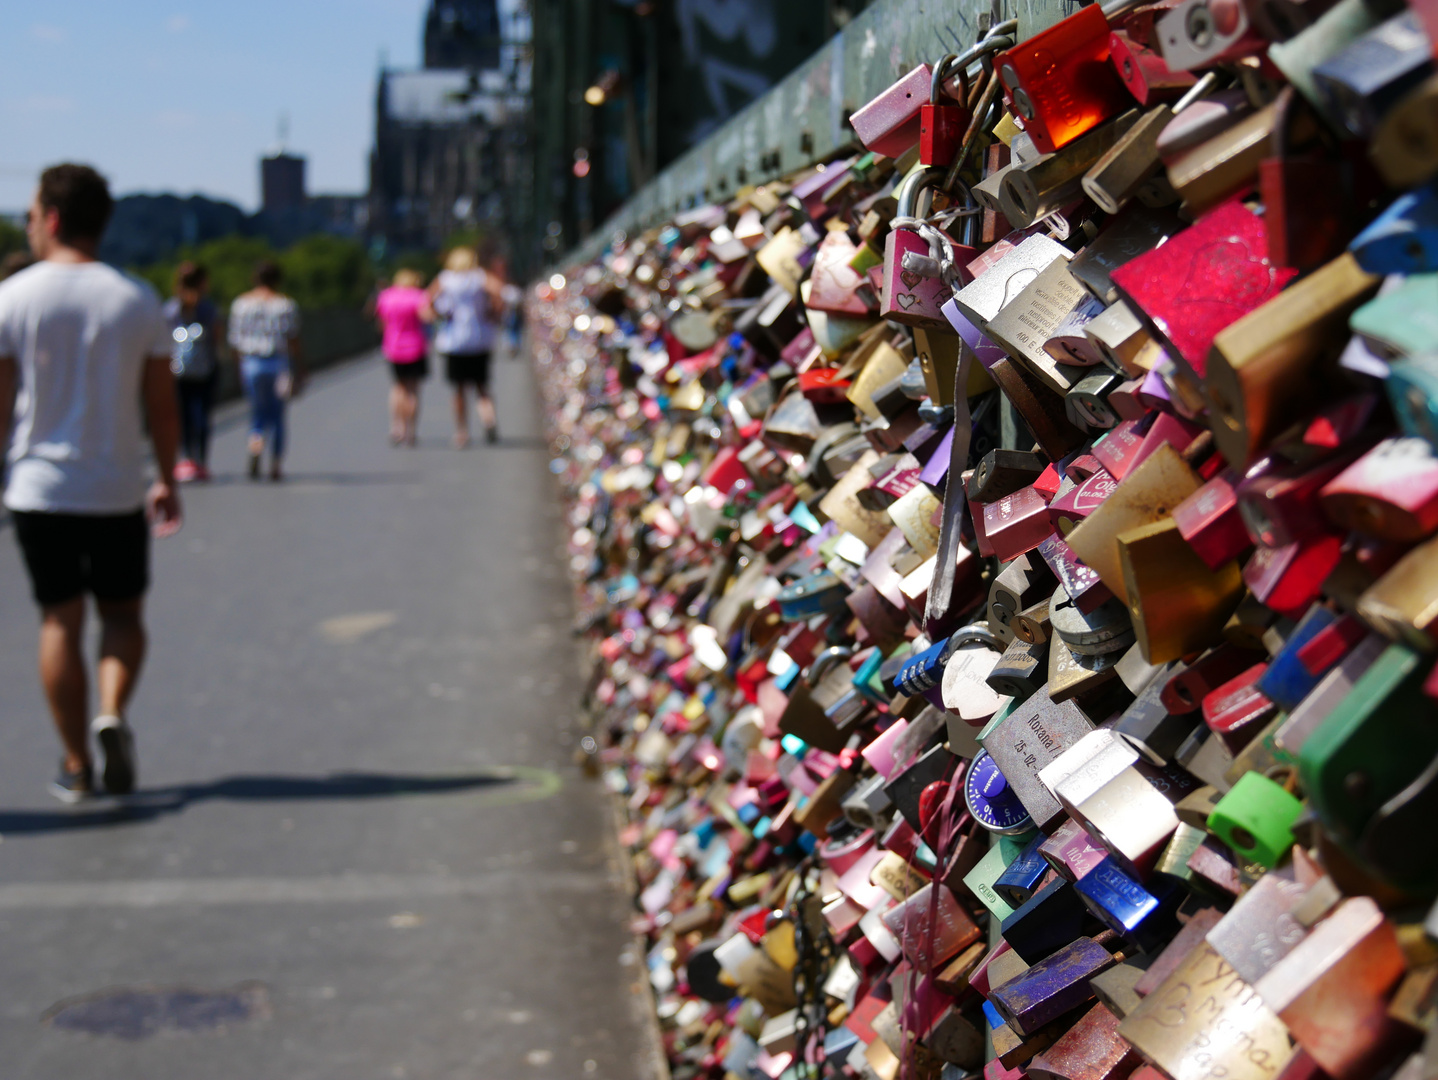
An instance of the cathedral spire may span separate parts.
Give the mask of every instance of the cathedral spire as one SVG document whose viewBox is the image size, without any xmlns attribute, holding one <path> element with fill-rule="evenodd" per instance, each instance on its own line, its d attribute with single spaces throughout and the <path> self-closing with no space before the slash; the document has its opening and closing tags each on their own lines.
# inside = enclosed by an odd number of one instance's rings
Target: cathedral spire
<svg viewBox="0 0 1438 1080">
<path fill-rule="evenodd" d="M 496 0 L 432 0 L 426 19 L 424 34 L 424 67 L 429 68 L 451 69 L 462 68 L 497 69 L 500 65 L 500 19 Z"/>
</svg>

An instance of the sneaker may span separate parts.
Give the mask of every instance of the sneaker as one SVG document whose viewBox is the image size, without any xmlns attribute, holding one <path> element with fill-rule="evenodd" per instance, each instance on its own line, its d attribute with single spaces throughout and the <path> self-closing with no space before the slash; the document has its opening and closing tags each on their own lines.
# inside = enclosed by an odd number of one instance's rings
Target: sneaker
<svg viewBox="0 0 1438 1080">
<path fill-rule="evenodd" d="M 100 775 L 106 791 L 111 794 L 123 795 L 131 792 L 135 789 L 136 775 L 134 738 L 131 730 L 122 718 L 109 715 L 96 717 L 91 726 L 91 733 L 96 737 L 101 753 Z"/>
<path fill-rule="evenodd" d="M 261 455 L 257 453 L 250 453 L 248 460 L 248 476 L 250 480 L 257 480 L 260 478 L 261 466 Z"/>
<path fill-rule="evenodd" d="M 176 464 L 174 471 L 174 477 L 177 483 L 188 483 L 197 479 L 199 475 L 199 470 L 195 462 L 189 459 L 183 459 Z"/>
<path fill-rule="evenodd" d="M 88 764 L 76 771 L 69 771 L 62 756 L 57 777 L 48 786 L 49 792 L 61 802 L 70 805 L 77 804 L 90 798 L 94 795 L 92 767 Z"/>
<path fill-rule="evenodd" d="M 212 480 L 212 474 L 205 464 L 196 462 L 194 479 L 198 482 L 208 482 Z"/>
<path fill-rule="evenodd" d="M 486 428 L 486 442 L 490 444 L 495 444 L 498 440 L 497 424 Z"/>
</svg>

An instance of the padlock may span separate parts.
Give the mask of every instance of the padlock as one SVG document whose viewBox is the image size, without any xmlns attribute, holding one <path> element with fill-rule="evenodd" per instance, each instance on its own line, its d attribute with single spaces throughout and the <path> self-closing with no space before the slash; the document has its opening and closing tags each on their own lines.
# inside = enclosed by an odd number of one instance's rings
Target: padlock
<svg viewBox="0 0 1438 1080">
<path fill-rule="evenodd" d="M 1141 106 L 1148 107 L 1181 97 L 1197 82 L 1197 77 L 1187 71 L 1171 69 L 1157 52 L 1135 40 L 1125 31 L 1114 31 L 1110 36 L 1110 61 L 1125 86 Z"/>
<path fill-rule="evenodd" d="M 1102 1001 L 1103 995 L 1098 989 L 1098 981 L 1113 973 L 1117 967 L 1090 979 L 1101 1000 L 1080 1017 L 1054 1044 L 1042 1052 L 1028 1065 L 1027 1075 L 1035 1080 L 1081 1076 L 1089 1080 L 1116 1080 L 1133 1075 L 1133 1070 L 1142 1064 L 1140 1057 L 1127 1042 L 1117 1035 L 1122 1016 Z"/>
<path fill-rule="evenodd" d="M 1248 1080 L 1280 1075 L 1294 1052 L 1285 1024 L 1206 942 L 1200 942 L 1119 1026 L 1119 1034 L 1167 1076 L 1190 1076 L 1198 1069 L 1219 1075 Z"/>
<path fill-rule="evenodd" d="M 1110 599 L 1113 595 L 1096 572 L 1080 561 L 1062 538 L 1055 534 L 1041 544 L 1038 551 L 1077 608 L 1083 612 L 1090 612 Z"/>
<path fill-rule="evenodd" d="M 1033 819 L 1033 824 L 1041 829 L 1053 829 L 1062 815 L 1062 808 L 1052 794 L 1038 779 L 1037 772 L 1095 727 L 1071 700 L 1056 704 L 1041 692 L 1031 696 L 982 737 L 983 746 Z"/>
<path fill-rule="evenodd" d="M 1128 377 L 1144 377 L 1158 356 L 1152 348 L 1154 340 L 1132 307 L 1123 300 L 1118 300 L 1090 321 L 1084 331 L 1110 369 Z"/>
<path fill-rule="evenodd" d="M 1161 699 L 1169 677 L 1166 666 L 1160 675 L 1151 681 L 1122 714 L 1114 726 L 1114 731 L 1125 738 L 1150 763 L 1162 768 L 1171 761 L 1178 747 L 1192 732 L 1199 722 L 1194 715 L 1169 712 Z"/>
<path fill-rule="evenodd" d="M 1088 980 L 1116 962 L 1114 956 L 1096 940 L 1075 934 L 1061 945 L 1034 959 L 1027 970 L 990 991 L 988 998 L 1008 1025 L 1021 1034 L 1031 1034 L 1049 1022 L 1094 998 Z M 1065 925 L 1080 926 L 1086 910 L 1067 882 L 1058 881 L 1042 890 L 1066 899 Z M 1014 951 L 1024 956 L 1024 950 L 1014 945 Z M 1004 923 L 1018 918 L 1018 912 Z"/>
<path fill-rule="evenodd" d="M 954 64 L 960 58 L 955 54 L 947 54 L 935 65 L 931 76 L 929 101 L 920 107 L 919 164 L 923 166 L 947 168 L 958 152 L 972 117 L 967 107 L 969 96 L 968 80 L 962 66 Z M 959 103 L 942 103 L 940 99 L 944 82 L 949 77 L 951 69 L 959 79 L 960 93 Z"/>
<path fill-rule="evenodd" d="M 1154 22 L 1154 31 L 1164 63 L 1172 70 L 1188 70 L 1209 66 L 1223 60 L 1233 60 L 1262 51 L 1266 43 L 1250 26 L 1246 7 L 1237 0 L 1180 0 Z"/>
<path fill-rule="evenodd" d="M 1272 437 L 1313 403 L 1316 391 L 1322 390 L 1322 377 L 1317 374 L 1336 357 L 1343 344 L 1342 329 L 1348 319 L 1378 288 L 1379 280 L 1361 270 L 1350 254 L 1344 254 L 1214 334 L 1204 373 L 1205 393 L 1210 409 L 1210 427 L 1220 451 L 1233 466 L 1246 469 Z"/>
<path fill-rule="evenodd" d="M 988 617 L 991 624 L 996 620 L 1007 625 L 1018 613 L 1047 598 L 1054 588 L 1055 580 L 1051 571 L 1038 555 L 1030 553 L 1020 556 L 1007 564 L 995 577 L 989 592 Z"/>
<path fill-rule="evenodd" d="M 1327 262 L 1339 253 L 1348 238 L 1349 207 L 1353 198 L 1347 172 L 1331 146 L 1321 146 L 1317 152 L 1296 152 L 1289 142 L 1296 114 L 1307 107 L 1291 87 L 1285 87 L 1278 97 L 1270 154 L 1259 165 L 1259 189 L 1264 205 L 1269 260 L 1274 266 L 1289 267 L 1305 273 Z"/>
<path fill-rule="evenodd" d="M 1126 604 L 1129 600 L 1124 581 L 1117 541 L 1119 535 L 1139 526 L 1155 523 L 1170 516 L 1173 509 L 1199 487 L 1198 477 L 1171 446 L 1164 444 L 1134 470 L 1105 501 L 1068 535 L 1067 542 L 1073 553 L 1099 576 L 1117 598 Z"/>
<path fill-rule="evenodd" d="M 1083 299 L 1070 310 L 1053 330 L 1044 343 L 1044 349 L 1059 364 L 1077 367 L 1091 367 L 1103 363 L 1103 356 L 1085 331 L 1088 324 L 1105 310 L 1106 304 L 1090 295 Z"/>
<path fill-rule="evenodd" d="M 1288 954 L 1254 984 L 1254 990 L 1288 1028 L 1293 1038 L 1323 1071 L 1337 1080 L 1358 1080 L 1375 1075 L 1380 1062 L 1387 1060 L 1408 1037 L 1387 1011 L 1387 999 L 1403 975 L 1406 965 L 1394 928 L 1370 896 L 1347 897 Z"/>
<path fill-rule="evenodd" d="M 1395 105 L 1379 122 L 1369 147 L 1370 158 L 1387 184 L 1398 190 L 1426 182 L 1438 173 L 1438 84 L 1438 75 L 1434 75 L 1412 90 Z"/>
<path fill-rule="evenodd" d="M 1425 439 L 1432 447 L 1438 447 L 1438 360 L 1430 355 L 1394 361 L 1388 368 L 1388 376 L 1385 386 L 1390 403 L 1402 429 L 1407 434 Z"/>
<path fill-rule="evenodd" d="M 1239 510 L 1253 543 L 1273 548 L 1279 548 L 1324 531 L 1328 527 L 1318 497 L 1320 489 L 1345 469 L 1361 451 L 1362 447 L 1352 447 L 1313 466 L 1289 465 L 1272 465 L 1266 468 L 1255 467 L 1236 489 Z"/>
<path fill-rule="evenodd" d="M 919 140 L 920 120 L 922 106 L 931 99 L 932 70 L 929 65 L 921 63 L 848 118 L 859 140 L 868 150 L 897 159 Z"/>
<path fill-rule="evenodd" d="M 1117 482 L 1107 470 L 1100 467 L 1095 473 L 1066 493 L 1062 494 L 1049 504 L 1049 515 L 1059 536 L 1066 536 L 1083 520 L 1103 503 L 1117 487 Z"/>
<path fill-rule="evenodd" d="M 857 249 L 845 232 L 831 231 L 821 241 L 815 254 L 810 278 L 811 286 L 809 297 L 805 303 L 806 308 L 836 315 L 845 315 L 865 318 L 870 315 L 872 295 L 862 274 L 852 269 L 850 264 Z"/>
<path fill-rule="evenodd" d="M 1036 892 L 1030 900 L 1001 922 L 1002 937 L 1022 959 L 1031 965 L 1028 971 L 991 992 L 989 998 L 993 1003 L 997 994 L 1009 990 L 1008 999 L 1023 1026 L 1045 1024 L 1051 1016 L 1039 1019 L 1058 1004 L 1048 993 L 1068 994 L 1062 974 L 1062 963 L 1039 967 L 1045 959 L 1064 952 L 1079 941 L 1089 919 L 1087 909 L 1071 884 L 1061 878 L 1055 878 Z M 1042 992 L 1043 1002 L 1032 1013 L 1019 1007 L 1019 985 L 1030 979 L 1026 987 Z"/>
<path fill-rule="evenodd" d="M 1051 153 L 1128 107 L 1128 95 L 1108 61 L 1110 26 L 1097 6 L 1078 11 L 995 57 L 994 64 L 1014 114 L 1023 119 L 1025 130 L 1041 152 Z"/>
<path fill-rule="evenodd" d="M 1376 275 L 1429 273 L 1438 270 L 1438 193 L 1431 186 L 1402 194 L 1373 220 L 1348 246 L 1358 264 L 1367 272 Z"/>
<path fill-rule="evenodd" d="M 1231 755 L 1236 755 L 1259 733 L 1276 712 L 1276 705 L 1256 686 L 1267 669 L 1267 664 L 1257 664 L 1212 690 L 1204 699 L 1202 707 L 1204 722 Z"/>
<path fill-rule="evenodd" d="M 1155 877 L 1146 885 L 1141 883 L 1114 858 L 1110 857 L 1102 862 L 1073 887 L 1090 911 L 1107 927 L 1147 951 L 1160 948 L 1177 930 L 1176 912 L 1185 891 L 1173 881 Z"/>
<path fill-rule="evenodd" d="M 1108 855 L 1107 851 L 1087 834 L 1079 823 L 1067 818 L 1040 846 L 1040 852 L 1050 865 L 1064 880 L 1075 882 L 1081 879 Z"/>
<path fill-rule="evenodd" d="M 1070 260 L 1070 271 L 1092 296 L 1110 305 L 1119 299 L 1111 275 L 1114 270 L 1142 254 L 1157 248 L 1186 227 L 1188 223 L 1171 210 L 1150 208 L 1138 204 L 1105 223 L 1098 235 Z"/>
<path fill-rule="evenodd" d="M 1086 375 L 1086 370 L 1059 363 L 1046 348 L 1050 336 L 1076 307 L 1087 303 L 1090 298 L 1069 273 L 1065 259 L 1056 259 L 1046 267 L 986 324 L 985 334 L 1056 393 L 1065 394 Z"/>
<path fill-rule="evenodd" d="M 1112 372 L 1103 371 L 1087 375 L 1073 385 L 1065 396 L 1069 418 L 1076 424 L 1085 425 L 1092 430 L 1103 431 L 1115 427 L 1120 419 L 1107 402 L 1108 395 L 1123 381 L 1120 376 Z"/>
<path fill-rule="evenodd" d="M 1288 855 L 1294 841 L 1291 827 L 1302 811 L 1302 803 L 1281 785 L 1258 773 L 1248 771 L 1216 805 L 1206 824 L 1210 831 L 1232 847 L 1244 859 L 1272 868 Z"/>
<path fill-rule="evenodd" d="M 1277 105 L 1270 104 L 1239 120 L 1213 137 L 1178 156 L 1168 164 L 1168 177 L 1175 191 L 1194 215 L 1203 214 L 1251 186 L 1258 174 L 1260 164 L 1269 154 L 1278 117 Z M 1311 137 L 1315 131 L 1305 113 L 1296 118 L 1292 138 L 1301 141 Z"/>
<path fill-rule="evenodd" d="M 980 330 L 992 319 L 1047 267 L 1056 260 L 1068 261 L 1072 253 L 1047 235 L 1033 235 L 1026 238 L 953 296 L 952 300 L 958 312 Z"/>
<path fill-rule="evenodd" d="M 1336 525 L 1381 539 L 1416 542 L 1438 530 L 1438 460 L 1427 440 L 1411 437 L 1386 439 L 1326 484 L 1318 495 L 1323 513 Z"/>
<path fill-rule="evenodd" d="M 1006 563 L 1034 549 L 1054 531 L 1047 514 L 1047 503 L 1032 485 L 984 506 L 984 521 L 985 533 L 997 557 Z"/>
<path fill-rule="evenodd" d="M 1120 533 L 1117 538 L 1125 591 L 1142 656 L 1151 664 L 1165 663 L 1202 650 L 1219 640 L 1223 628 L 1245 590 L 1242 575 L 1236 560 L 1211 570 L 1184 540 L 1173 517 Z"/>
<path fill-rule="evenodd" d="M 1174 509 L 1173 516 L 1181 535 L 1194 551 L 1210 568 L 1215 570 L 1243 554 L 1252 544 L 1240 511 L 1236 491 L 1237 477 L 1230 469 L 1214 476 Z"/>
<path fill-rule="evenodd" d="M 1335 130 L 1343 130 L 1342 118 L 1329 111 L 1326 97 L 1319 91 L 1314 76 L 1315 70 L 1382 23 L 1394 11 L 1381 5 L 1371 5 L 1362 0 L 1339 0 L 1336 4 L 1297 35 L 1288 40 L 1269 46 L 1267 58 L 1287 79 L 1325 118 Z"/>
<path fill-rule="evenodd" d="M 1348 132 L 1355 137 L 1366 138 L 1371 134 L 1377 122 L 1400 99 L 1433 71 L 1433 46 L 1416 11 L 1409 10 L 1388 19 L 1312 69 L 1312 79 L 1317 91 L 1326 101 L 1331 114 L 1341 118 Z"/>
<path fill-rule="evenodd" d="M 949 325 L 939 308 L 954 294 L 948 279 L 959 281 L 962 274 L 960 267 L 968 261 L 963 249 L 956 250 L 954 242 L 934 226 L 925 224 L 920 227 L 910 223 L 918 221 L 922 195 L 942 178 L 941 170 L 917 168 L 906 176 L 899 189 L 899 207 L 895 225 L 885 239 L 884 276 L 879 308 L 879 317 L 912 326 L 949 331 Z"/>
<path fill-rule="evenodd" d="M 982 502 L 994 501 L 1033 484 L 1049 465 L 1042 456 L 1032 452 L 995 448 L 983 456 L 967 483 L 966 492 L 968 498 Z"/>
<path fill-rule="evenodd" d="M 1196 98 L 1183 109 L 1175 111 L 1175 115 L 1159 133 L 1155 145 L 1161 161 L 1169 166 L 1189 151 L 1215 137 L 1230 128 L 1253 111 L 1253 105 L 1242 89 L 1211 90 L 1206 93 L 1196 88 L 1190 95 Z M 1217 82 L 1206 78 L 1200 82 L 1210 89 Z"/>
<path fill-rule="evenodd" d="M 1000 208 L 1014 227 L 1024 227 L 1062 208 L 1081 196 L 1084 176 L 1138 121 L 1140 112 L 1130 109 L 1085 133 L 1055 152 L 1047 153 L 1032 162 L 1013 165 L 1005 174 L 1000 189 Z"/>
<path fill-rule="evenodd" d="M 1033 896 L 1050 870 L 1050 865 L 1039 850 L 1047 837 L 1039 833 L 1027 845 L 1015 860 L 1008 865 L 993 885 L 995 890 L 1013 909 L 1019 908 Z"/>
<path fill-rule="evenodd" d="M 1049 642 L 1034 643 L 1016 637 L 1009 644 L 999 661 L 990 672 L 985 682 L 996 693 L 1008 696 L 1020 701 L 1026 699 L 1039 691 L 1047 681 Z"/>
<path fill-rule="evenodd" d="M 990 369 L 990 373 L 1044 454 L 1052 460 L 1062 460 L 1085 442 L 1085 434 L 1067 420 L 1063 399 L 1033 373 L 1011 359 L 997 361 Z"/>
</svg>

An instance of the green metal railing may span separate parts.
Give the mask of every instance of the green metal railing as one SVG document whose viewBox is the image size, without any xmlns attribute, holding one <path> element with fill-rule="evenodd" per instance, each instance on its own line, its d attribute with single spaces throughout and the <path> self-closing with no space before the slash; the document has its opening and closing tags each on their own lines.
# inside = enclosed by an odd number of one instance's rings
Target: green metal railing
<svg viewBox="0 0 1438 1080">
<path fill-rule="evenodd" d="M 857 17 L 824 47 L 764 96 L 747 107 L 699 145 L 674 162 L 557 263 L 563 267 L 595 258 L 620 231 L 630 235 L 669 219 L 685 209 L 728 198 L 742 186 L 771 180 L 832 156 L 854 141 L 847 117 L 914 66 L 969 47 L 989 25 L 1011 18 L 1019 19 L 1019 39 L 1026 38 L 1076 10 L 1075 0 L 955 0 L 951 4 L 926 0 L 878 0 Z"/>
</svg>

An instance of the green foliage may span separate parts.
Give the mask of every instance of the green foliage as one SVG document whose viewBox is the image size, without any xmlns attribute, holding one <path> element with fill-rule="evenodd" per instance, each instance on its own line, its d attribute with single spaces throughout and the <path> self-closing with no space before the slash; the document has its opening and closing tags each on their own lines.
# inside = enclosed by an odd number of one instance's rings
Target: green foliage
<svg viewBox="0 0 1438 1080">
<path fill-rule="evenodd" d="M 171 295 L 174 271 L 180 262 L 190 259 L 203 265 L 209 270 L 212 298 L 223 307 L 251 286 L 255 266 L 266 259 L 277 261 L 285 274 L 281 289 L 294 298 L 302 308 L 344 307 L 361 308 L 374 286 L 375 274 L 361 244 L 351 240 L 325 235 L 307 237 L 278 253 L 262 238 L 233 235 L 181 250 L 168 260 L 135 271 L 155 286 L 162 296 Z"/>
<path fill-rule="evenodd" d="M 28 250 L 28 243 L 24 229 L 3 218 L 0 218 L 0 259 L 16 251 Z"/>
</svg>

